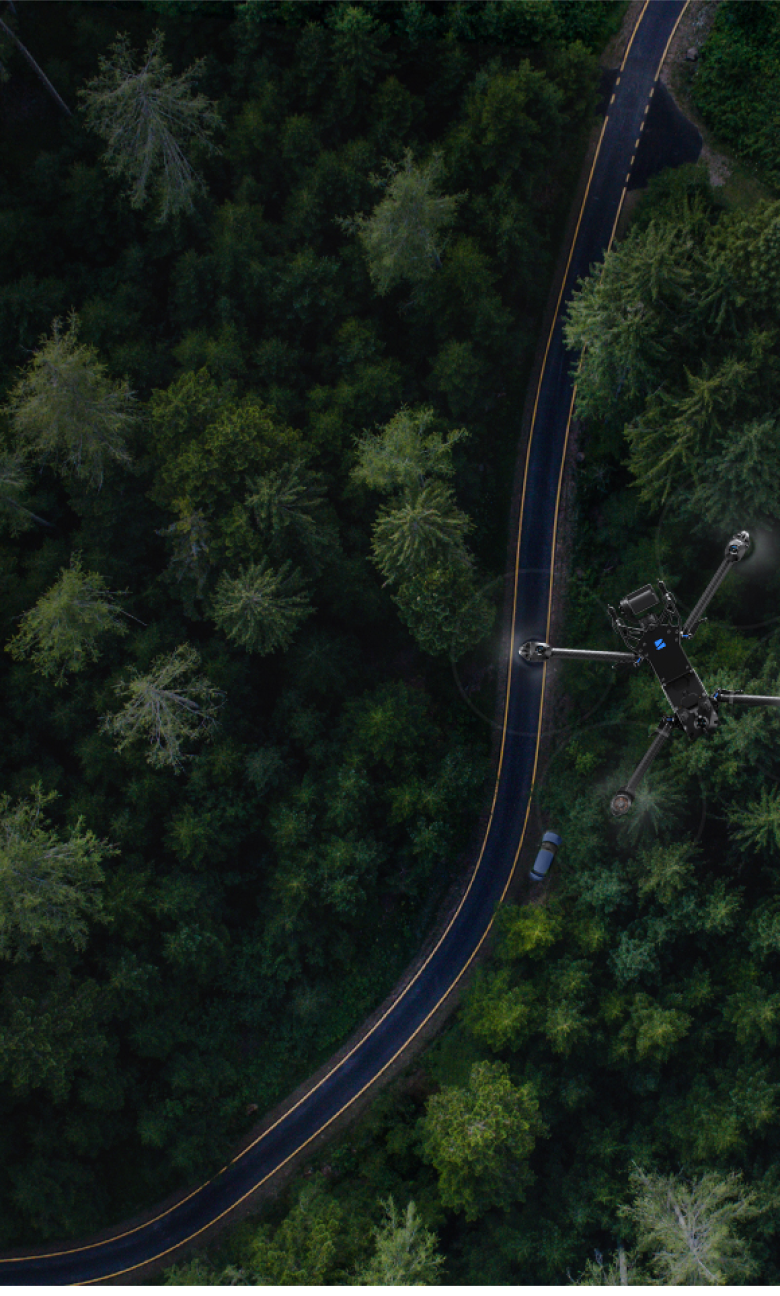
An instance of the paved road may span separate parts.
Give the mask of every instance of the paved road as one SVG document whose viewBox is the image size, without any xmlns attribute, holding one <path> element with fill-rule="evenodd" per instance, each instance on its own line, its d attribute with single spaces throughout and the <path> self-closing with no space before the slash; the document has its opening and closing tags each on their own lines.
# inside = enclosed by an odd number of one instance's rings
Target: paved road
<svg viewBox="0 0 780 1296">
<path fill-rule="evenodd" d="M 162 1257 L 224 1215 L 340 1113 L 385 1069 L 421 1027 L 469 965 L 485 937 L 515 869 L 528 818 L 528 801 L 537 759 L 545 670 L 524 663 L 512 650 L 505 727 L 495 798 L 483 847 L 467 893 L 438 946 L 402 996 L 342 1062 L 286 1116 L 213 1179 L 177 1205 L 138 1227 L 128 1228 L 98 1242 L 53 1246 L 23 1255 L 0 1257 L 0 1282 L 7 1284 L 69 1284 L 111 1280 L 132 1285 L 141 1266 Z M 663 55 L 686 0 L 648 0 L 639 18 L 610 103 L 583 207 L 543 370 L 527 457 L 516 560 L 514 646 L 529 638 L 547 638 L 554 536 L 560 475 L 568 433 L 573 388 L 568 375 L 571 361 L 562 347 L 560 315 L 575 283 L 609 245 Z"/>
</svg>

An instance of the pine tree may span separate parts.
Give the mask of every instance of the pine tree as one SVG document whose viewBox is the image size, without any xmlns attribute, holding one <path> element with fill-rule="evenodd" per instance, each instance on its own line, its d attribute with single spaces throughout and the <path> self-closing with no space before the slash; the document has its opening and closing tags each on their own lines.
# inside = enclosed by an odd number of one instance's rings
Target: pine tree
<svg viewBox="0 0 780 1296">
<path fill-rule="evenodd" d="M 429 278 L 441 265 L 440 253 L 445 249 L 438 239 L 439 231 L 454 222 L 457 205 L 466 195 L 440 196 L 436 191 L 443 172 L 442 154 L 436 151 L 427 165 L 414 165 L 411 149 L 406 149 L 402 167 L 386 160 L 387 179 L 370 175 L 371 183 L 388 191 L 368 219 L 362 212 L 351 218 L 336 218 L 336 222 L 348 232 L 357 232 L 369 265 L 369 272 L 379 296 L 387 295 L 393 286 L 404 279 L 419 282 Z"/>
<path fill-rule="evenodd" d="M 120 619 L 123 613 L 115 604 L 115 594 L 108 590 L 104 579 L 96 572 L 82 571 L 80 554 L 73 554 L 69 568 L 61 570 L 60 578 L 21 618 L 20 628 L 5 648 L 17 660 L 29 659 L 37 671 L 47 677 L 54 676 L 56 686 L 63 686 L 68 672 L 76 672 L 99 658 L 98 637 L 109 632 L 120 635 L 127 634 L 127 627 Z"/>
<path fill-rule="evenodd" d="M 290 552 L 292 547 L 300 551 L 315 572 L 321 568 L 326 553 L 333 552 L 339 541 L 336 527 L 324 519 L 325 487 L 319 474 L 307 472 L 302 461 L 295 460 L 248 482 L 250 490 L 246 502 L 273 557 L 282 561 Z"/>
<path fill-rule="evenodd" d="M 634 1165 L 630 1178 L 633 1201 L 620 1212 L 635 1223 L 639 1253 L 646 1253 L 659 1281 L 665 1285 L 704 1285 L 744 1283 L 755 1275 L 756 1267 L 749 1254 L 747 1244 L 736 1231 L 740 1223 L 763 1213 L 755 1193 L 744 1185 L 741 1173 L 705 1172 L 699 1179 L 688 1181 L 680 1177 L 647 1173 Z"/>
<path fill-rule="evenodd" d="M 23 374 L 11 389 L 6 409 L 20 447 L 40 461 L 50 458 L 59 471 L 87 481 L 100 488 L 108 461 L 127 464 L 130 460 L 126 439 L 137 418 L 135 401 L 126 383 L 113 383 L 94 349 L 78 342 L 79 319 L 73 310 L 63 332 L 61 319 L 54 319 L 51 338 L 42 335 L 38 349 Z"/>
<path fill-rule="evenodd" d="M 192 84 L 202 73 L 206 59 L 199 59 L 179 77 L 173 77 L 171 65 L 162 58 L 163 33 L 156 30 L 137 67 L 127 34 L 120 35 L 99 63 L 100 71 L 78 93 L 88 126 L 106 142 L 105 164 L 112 174 L 130 181 L 130 201 L 133 208 L 142 208 L 152 190 L 158 201 L 160 223 L 176 212 L 192 210 L 192 193 L 202 183 L 184 150 L 189 140 L 194 140 L 211 152 L 217 151 L 209 137 L 222 122 L 214 104 L 201 94 L 193 95 Z"/>
<path fill-rule="evenodd" d="M 496 612 L 489 600 L 475 585 L 471 570 L 462 563 L 451 568 L 433 567 L 418 573 L 402 583 L 393 597 L 401 617 L 424 652 L 434 655 L 449 654 L 451 661 L 456 661 L 487 637 L 494 624 Z"/>
<path fill-rule="evenodd" d="M 444 483 L 433 481 L 410 493 L 396 505 L 380 511 L 372 531 L 374 561 L 386 579 L 386 583 L 408 580 L 432 567 L 453 568 L 469 568 L 471 560 L 464 543 L 465 536 L 473 524 L 467 516 L 457 508 L 452 492 Z"/>
<path fill-rule="evenodd" d="M 261 562 L 242 568 L 236 578 L 223 573 L 218 584 L 213 605 L 214 620 L 230 640 L 250 651 L 266 654 L 289 645 L 298 627 L 313 611 L 306 592 L 302 590 L 299 573 L 287 562 L 275 572 L 265 557 Z"/>
<path fill-rule="evenodd" d="M 428 431 L 436 416 L 432 406 L 410 408 L 404 405 L 377 434 L 366 433 L 356 441 L 358 461 L 351 474 L 353 480 L 376 490 L 388 493 L 398 489 L 409 491 L 421 486 L 429 476 L 452 478 L 454 472 L 452 452 L 454 445 L 468 438 L 468 432 L 462 428 L 449 432 L 446 437 L 440 432 Z"/>
<path fill-rule="evenodd" d="M 733 806 L 728 816 L 732 839 L 743 847 L 757 852 L 780 851 L 780 796 L 776 787 L 769 789 L 762 787 L 759 799 L 749 802 L 747 806 Z"/>
<path fill-rule="evenodd" d="M 445 1259 L 436 1252 L 437 1239 L 435 1233 L 423 1226 L 419 1218 L 414 1201 L 409 1200 L 404 1216 L 399 1220 L 394 1199 L 390 1196 L 382 1202 L 386 1217 L 381 1227 L 375 1229 L 375 1254 L 352 1280 L 352 1285 L 383 1285 L 404 1286 L 437 1285 L 440 1281 L 440 1271 Z"/>
<path fill-rule="evenodd" d="M 82 951 L 86 946 L 90 922 L 98 920 L 103 912 L 99 886 L 104 876 L 99 864 L 118 851 L 106 841 L 99 841 L 91 831 L 84 829 L 81 816 L 66 835 L 60 835 L 49 823 L 44 810 L 56 799 L 57 793 L 44 794 L 41 784 L 36 784 L 28 796 L 12 804 L 9 795 L 0 796 L 0 957 L 17 961 L 31 959 L 33 950 L 40 951 L 45 958 L 52 958 L 64 942 Z"/>
<path fill-rule="evenodd" d="M 218 710 L 225 696 L 204 677 L 194 675 L 200 660 L 199 655 L 189 644 L 182 644 L 171 653 L 156 658 L 145 676 L 133 668 L 128 680 L 120 680 L 115 689 L 118 696 L 125 699 L 122 709 L 116 715 L 105 715 L 100 729 L 116 739 L 116 750 L 121 751 L 138 739 L 145 739 L 151 747 L 146 759 L 154 767 L 171 767 L 178 772 L 189 756 L 182 751 L 183 744 L 197 738 L 210 739 L 213 735 Z"/>
</svg>

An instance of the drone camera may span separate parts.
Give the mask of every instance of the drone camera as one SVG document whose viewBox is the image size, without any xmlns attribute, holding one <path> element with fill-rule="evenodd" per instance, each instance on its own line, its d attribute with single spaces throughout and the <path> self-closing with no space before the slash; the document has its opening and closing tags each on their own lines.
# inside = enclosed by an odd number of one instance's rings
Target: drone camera
<svg viewBox="0 0 780 1296">
<path fill-rule="evenodd" d="M 739 562 L 747 553 L 750 543 L 750 537 L 748 532 L 744 530 L 735 534 L 729 542 L 726 551 L 726 557 L 733 557 Z"/>
<path fill-rule="evenodd" d="M 648 584 L 631 593 L 621 600 L 620 607 L 621 611 L 630 613 L 638 619 L 651 608 L 659 604 L 659 600 L 652 584 Z"/>
</svg>

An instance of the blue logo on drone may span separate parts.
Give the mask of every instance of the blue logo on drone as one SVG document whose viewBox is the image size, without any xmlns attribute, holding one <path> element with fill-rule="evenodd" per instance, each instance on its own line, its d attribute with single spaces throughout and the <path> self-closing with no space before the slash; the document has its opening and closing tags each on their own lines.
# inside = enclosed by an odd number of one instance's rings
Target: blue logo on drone
<svg viewBox="0 0 780 1296">
<path fill-rule="evenodd" d="M 655 645 L 656 649 L 662 649 L 666 647 L 665 642 L 660 638 L 655 641 Z"/>
</svg>

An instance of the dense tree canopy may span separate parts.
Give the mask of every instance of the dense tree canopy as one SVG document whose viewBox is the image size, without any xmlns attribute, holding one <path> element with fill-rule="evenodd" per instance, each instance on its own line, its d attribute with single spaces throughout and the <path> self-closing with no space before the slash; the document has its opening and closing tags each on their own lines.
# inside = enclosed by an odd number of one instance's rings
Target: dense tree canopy
<svg viewBox="0 0 780 1296">
<path fill-rule="evenodd" d="M 143 0 L 121 6 L 19 1 L 0 29 L 0 171 L 0 570 L 3 588 L 0 785 L 9 837 L 1 915 L 10 967 L 0 996 L 3 1248 L 97 1230 L 218 1169 L 236 1138 L 337 1047 L 384 996 L 422 943 L 454 875 L 486 789 L 490 740 L 454 689 L 446 657 L 484 678 L 482 704 L 492 709 L 490 659 L 518 418 L 537 320 L 591 123 L 598 52 L 621 6 L 535 3 L 496 5 L 213 3 L 209 0 Z M 314 1283 L 403 1263 L 435 1273 L 431 1201 L 384 1183 L 338 1225 L 344 1236 L 328 1260 L 336 1213 L 315 1194 L 286 1238 L 270 1233 L 263 1273 L 289 1273 L 304 1254 Z M 504 166 L 511 114 L 523 109 L 523 145 Z"/>
</svg>

